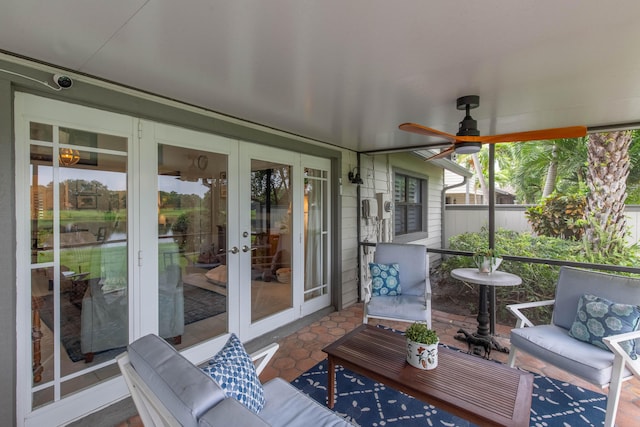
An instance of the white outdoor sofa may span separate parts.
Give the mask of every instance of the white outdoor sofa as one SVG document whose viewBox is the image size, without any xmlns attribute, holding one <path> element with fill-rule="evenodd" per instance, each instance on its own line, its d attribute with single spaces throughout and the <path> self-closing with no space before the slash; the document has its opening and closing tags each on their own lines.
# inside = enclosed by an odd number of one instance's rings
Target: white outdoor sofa
<svg viewBox="0 0 640 427">
<path fill-rule="evenodd" d="M 145 427 L 158 426 L 210 427 L 247 426 L 274 426 L 305 427 L 314 426 L 347 427 L 351 424 L 280 378 L 272 379 L 263 385 L 265 400 L 264 407 L 256 414 L 235 399 L 226 397 L 224 392 L 212 378 L 186 359 L 170 345 L 156 335 L 150 334 L 138 339 L 128 346 L 128 351 L 117 357 L 119 366 L 140 416 Z M 278 344 L 273 344 L 251 355 L 252 361 L 257 362 L 256 371 L 260 373 L 278 349 Z"/>
</svg>

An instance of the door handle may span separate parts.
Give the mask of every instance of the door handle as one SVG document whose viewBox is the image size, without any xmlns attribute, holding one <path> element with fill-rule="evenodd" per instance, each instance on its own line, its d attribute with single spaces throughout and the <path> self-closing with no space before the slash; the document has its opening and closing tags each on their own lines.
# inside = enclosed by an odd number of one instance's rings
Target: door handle
<svg viewBox="0 0 640 427">
<path fill-rule="evenodd" d="M 247 252 L 251 250 L 251 251 L 255 251 L 258 249 L 256 248 L 251 248 L 247 245 L 243 245 L 242 250 L 243 252 Z"/>
<path fill-rule="evenodd" d="M 239 249 L 235 246 L 233 247 L 229 250 L 226 252 L 233 254 L 237 254 L 239 251 Z"/>
</svg>

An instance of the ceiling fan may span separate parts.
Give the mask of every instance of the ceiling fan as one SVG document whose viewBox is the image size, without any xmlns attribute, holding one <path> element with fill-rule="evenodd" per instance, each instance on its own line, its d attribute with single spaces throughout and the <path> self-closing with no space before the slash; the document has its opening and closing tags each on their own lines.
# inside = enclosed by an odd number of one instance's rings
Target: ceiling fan
<svg viewBox="0 0 640 427">
<path fill-rule="evenodd" d="M 451 134 L 413 123 L 403 123 L 398 128 L 405 131 L 440 138 L 446 141 L 436 141 L 431 144 L 426 144 L 423 148 L 445 148 L 442 152 L 424 160 L 431 160 L 445 157 L 455 152 L 461 154 L 472 154 L 478 152 L 483 144 L 489 144 L 505 142 L 521 142 L 525 141 L 584 137 L 588 128 L 584 126 L 577 126 L 511 133 L 506 134 L 481 136 L 477 126 L 477 121 L 471 117 L 470 110 L 479 107 L 479 96 L 475 95 L 461 97 L 457 99 L 457 110 L 466 110 L 466 115 L 459 124 L 459 129 L 456 135 Z"/>
</svg>

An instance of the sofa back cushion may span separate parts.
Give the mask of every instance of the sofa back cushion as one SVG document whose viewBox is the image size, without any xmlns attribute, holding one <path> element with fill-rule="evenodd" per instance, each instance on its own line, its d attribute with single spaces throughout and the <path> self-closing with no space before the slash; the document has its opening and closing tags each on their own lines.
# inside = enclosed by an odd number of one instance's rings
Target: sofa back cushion
<svg viewBox="0 0 640 427">
<path fill-rule="evenodd" d="M 580 298 L 585 294 L 595 295 L 613 302 L 629 304 L 640 305 L 640 279 L 567 267 L 561 267 L 556 290 L 556 295 L 552 323 L 569 331 L 575 319 Z"/>
<path fill-rule="evenodd" d="M 224 391 L 210 378 L 157 335 L 150 334 L 136 340 L 128 346 L 128 352 L 131 365 L 164 405 L 181 424 L 186 427 L 197 427 L 198 419 L 202 414 L 225 398 Z"/>
</svg>

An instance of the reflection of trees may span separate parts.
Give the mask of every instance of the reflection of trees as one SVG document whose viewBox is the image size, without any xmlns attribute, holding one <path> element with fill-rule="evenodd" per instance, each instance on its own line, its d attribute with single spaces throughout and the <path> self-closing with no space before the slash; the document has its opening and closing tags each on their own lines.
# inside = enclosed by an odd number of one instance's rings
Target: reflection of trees
<svg viewBox="0 0 640 427">
<path fill-rule="evenodd" d="M 160 212 L 164 217 L 166 221 L 166 227 L 172 230 L 176 242 L 182 250 L 189 252 L 199 251 L 204 244 L 211 244 L 212 233 L 211 200 L 211 188 L 202 197 L 196 194 L 181 194 L 174 191 L 171 192 L 159 191 L 159 196 Z"/>
<path fill-rule="evenodd" d="M 259 170 L 252 172 L 251 184 L 252 196 L 253 200 L 262 204 L 270 203 L 276 205 L 288 202 L 289 193 L 290 169 L 288 166 L 278 168 Z"/>
</svg>

